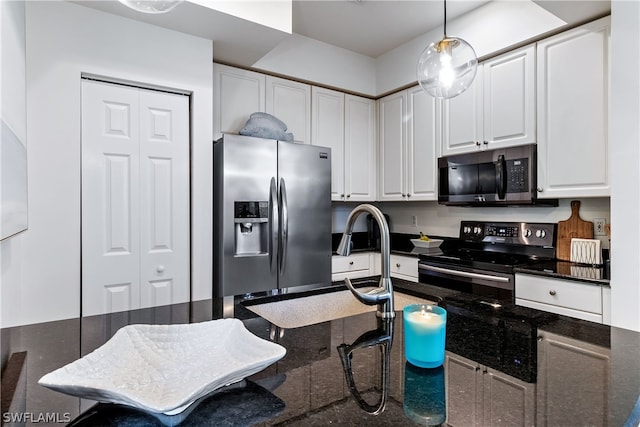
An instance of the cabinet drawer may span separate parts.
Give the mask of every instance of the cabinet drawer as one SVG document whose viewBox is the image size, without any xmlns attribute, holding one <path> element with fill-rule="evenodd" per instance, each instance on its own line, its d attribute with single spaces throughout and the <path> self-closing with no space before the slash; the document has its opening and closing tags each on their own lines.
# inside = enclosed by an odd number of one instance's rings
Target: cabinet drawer
<svg viewBox="0 0 640 427">
<path fill-rule="evenodd" d="M 362 270 L 369 270 L 370 266 L 370 258 L 368 253 L 363 253 L 359 254 L 353 254 L 347 257 L 343 256 L 334 255 L 332 258 L 332 273 L 342 273 L 355 271 Z"/>
<path fill-rule="evenodd" d="M 515 295 L 516 299 L 522 299 L 545 304 L 598 314 L 602 315 L 602 289 L 600 285 L 592 284 L 581 282 L 517 274 L 515 282 Z"/>
<path fill-rule="evenodd" d="M 413 278 L 417 281 L 418 275 L 418 258 L 400 256 L 396 255 L 391 255 L 390 261 L 391 261 L 390 269 L 390 273 L 393 275 L 407 276 Z"/>
</svg>

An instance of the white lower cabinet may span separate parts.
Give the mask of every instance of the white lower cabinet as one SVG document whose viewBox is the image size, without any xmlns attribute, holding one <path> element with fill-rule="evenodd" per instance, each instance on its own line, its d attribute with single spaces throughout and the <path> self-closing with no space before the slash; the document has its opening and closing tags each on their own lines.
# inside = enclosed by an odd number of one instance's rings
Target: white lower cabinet
<svg viewBox="0 0 640 427">
<path fill-rule="evenodd" d="M 371 261 L 372 254 L 368 252 L 364 253 L 358 253 L 348 256 L 332 255 L 332 281 L 339 281 L 347 278 L 351 279 L 365 277 L 373 275 L 373 264 Z"/>
<path fill-rule="evenodd" d="M 391 261 L 390 270 L 391 276 L 410 281 L 414 282 L 418 282 L 418 258 L 405 256 L 395 255 L 391 255 L 390 260 Z"/>
<path fill-rule="evenodd" d="M 392 254 L 390 256 L 390 274 L 392 278 L 397 278 L 418 283 L 418 263 L 419 259 L 416 257 L 405 256 Z M 380 253 L 372 253 L 373 258 L 372 262 L 374 275 L 378 275 L 382 274 L 381 260 Z"/>
<path fill-rule="evenodd" d="M 445 359 L 446 385 L 447 425 L 468 427 L 473 426 L 504 425 L 535 426 L 536 406 L 536 383 L 528 383 L 453 353 L 447 352 Z"/>
<path fill-rule="evenodd" d="M 610 349 L 545 331 L 539 329 L 538 334 L 537 418 L 537 426 L 608 425 L 610 369 Z M 567 402 L 568 396 L 573 396 L 572 405 L 557 405 L 557 402 Z"/>
<path fill-rule="evenodd" d="M 603 310 L 603 286 L 598 284 L 585 282 L 559 279 L 523 274 L 516 274 L 515 285 L 515 304 L 545 311 L 599 323 L 603 323 L 603 312 L 608 319 L 609 308 Z"/>
</svg>

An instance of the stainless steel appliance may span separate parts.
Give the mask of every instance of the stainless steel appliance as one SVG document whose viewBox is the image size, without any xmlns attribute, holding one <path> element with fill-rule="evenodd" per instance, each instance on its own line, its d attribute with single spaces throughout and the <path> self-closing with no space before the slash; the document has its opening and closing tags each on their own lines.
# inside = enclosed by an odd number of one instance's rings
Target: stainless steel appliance
<svg viewBox="0 0 640 427">
<path fill-rule="evenodd" d="M 420 255 L 419 266 L 419 282 L 486 297 L 486 304 L 492 304 L 491 299 L 514 302 L 515 277 L 514 267 L 552 261 L 555 257 L 555 245 L 557 234 L 557 223 L 492 222 L 461 221 L 459 239 L 445 241 L 437 252 Z"/>
<path fill-rule="evenodd" d="M 288 292 L 294 288 L 304 289 L 331 284 L 331 198 L 330 194 L 331 152 L 329 148 L 236 135 L 224 135 L 214 146 L 214 233 L 213 240 L 214 262 L 214 298 L 228 298 L 233 296 L 266 291 Z"/>
<path fill-rule="evenodd" d="M 554 199 L 537 199 L 537 175 L 536 144 L 477 152 L 438 158 L 439 197 L 438 203 L 448 205 L 486 206 L 543 204 L 557 206 L 558 201 Z"/>
</svg>

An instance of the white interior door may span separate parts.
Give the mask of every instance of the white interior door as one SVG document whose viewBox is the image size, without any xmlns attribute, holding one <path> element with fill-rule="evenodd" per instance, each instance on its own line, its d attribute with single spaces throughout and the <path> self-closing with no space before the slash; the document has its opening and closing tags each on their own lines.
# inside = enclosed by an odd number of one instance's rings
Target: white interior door
<svg viewBox="0 0 640 427">
<path fill-rule="evenodd" d="M 188 100 L 186 96 L 153 91 L 94 81 L 82 80 L 82 312 L 84 316 L 189 301 L 189 180 L 188 176 L 189 120 Z"/>
</svg>

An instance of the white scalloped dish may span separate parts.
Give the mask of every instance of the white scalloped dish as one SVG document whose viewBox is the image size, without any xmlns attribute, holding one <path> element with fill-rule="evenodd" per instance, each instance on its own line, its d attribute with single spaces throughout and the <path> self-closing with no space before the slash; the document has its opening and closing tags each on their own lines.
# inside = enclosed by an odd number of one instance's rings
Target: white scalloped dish
<svg viewBox="0 0 640 427">
<path fill-rule="evenodd" d="M 282 358 L 286 352 L 284 347 L 258 337 L 246 329 L 239 319 L 220 319 L 201 323 L 170 325 L 130 325 L 122 328 L 102 346 L 85 356 L 42 377 L 39 384 L 62 393 L 98 401 L 123 404 L 153 412 L 174 415 L 183 411 L 197 399 L 219 388 L 239 381 L 263 369 Z"/>
</svg>

